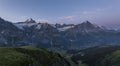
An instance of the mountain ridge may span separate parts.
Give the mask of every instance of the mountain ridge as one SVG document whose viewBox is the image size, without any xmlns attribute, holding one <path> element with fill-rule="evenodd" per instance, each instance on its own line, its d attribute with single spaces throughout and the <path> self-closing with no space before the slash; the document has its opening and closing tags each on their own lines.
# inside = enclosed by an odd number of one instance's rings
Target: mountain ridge
<svg viewBox="0 0 120 66">
<path fill-rule="evenodd" d="M 84 23 L 76 24 L 77 25 L 73 24 L 56 24 L 42 23 L 38 23 L 34 20 L 30 18 L 23 22 L 13 23 L 7 21 L 7 22 L 3 19 L 1 17 L 0 21 L 0 25 L 2 25 L 0 29 L 5 31 L 5 28 L 7 31 L 5 32 L 9 34 L 6 35 L 5 33 L 3 37 L 2 35 L 3 31 L 1 31 L 1 39 L 0 41 L 4 43 L 1 43 L 0 45 L 11 46 L 15 46 L 30 45 L 39 45 L 48 48 L 53 48 L 70 49 L 84 47 L 84 46 L 87 47 L 101 45 L 105 44 L 110 44 L 115 45 L 120 43 L 119 40 L 120 35 L 119 31 L 111 30 L 109 30 L 102 27 L 104 26 L 99 26 L 88 21 L 82 22 Z M 9 43 L 11 44 L 9 45 L 8 43 Z M 6 42 L 7 44 L 5 44 Z M 1 29 L 2 28 L 4 29 Z M 13 29 L 14 28 L 16 29 Z M 9 33 L 10 32 L 12 33 Z M 70 48 L 71 47 L 73 48 Z"/>
</svg>

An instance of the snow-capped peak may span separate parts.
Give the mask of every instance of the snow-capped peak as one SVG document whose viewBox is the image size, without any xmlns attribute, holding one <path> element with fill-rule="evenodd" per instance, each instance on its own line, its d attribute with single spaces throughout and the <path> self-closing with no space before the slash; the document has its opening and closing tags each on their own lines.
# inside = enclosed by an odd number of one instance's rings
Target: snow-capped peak
<svg viewBox="0 0 120 66">
<path fill-rule="evenodd" d="M 37 25 L 36 21 L 31 18 L 29 20 L 28 18 L 25 22 L 21 22 L 15 23 L 15 27 L 16 26 L 20 29 L 25 29 L 22 27 L 30 27 L 34 25 Z"/>
<path fill-rule="evenodd" d="M 36 23 L 36 21 L 31 18 L 29 19 L 28 19 L 24 22 L 29 23 Z"/>
</svg>

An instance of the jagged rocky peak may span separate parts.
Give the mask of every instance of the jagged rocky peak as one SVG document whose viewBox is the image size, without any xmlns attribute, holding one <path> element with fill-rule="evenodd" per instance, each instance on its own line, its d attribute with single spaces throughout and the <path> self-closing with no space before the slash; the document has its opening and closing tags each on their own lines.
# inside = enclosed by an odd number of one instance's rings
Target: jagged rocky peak
<svg viewBox="0 0 120 66">
<path fill-rule="evenodd" d="M 36 23 L 36 21 L 31 18 L 29 19 L 28 19 L 24 22 L 29 23 Z"/>
<path fill-rule="evenodd" d="M 93 29 L 100 28 L 99 26 L 88 21 L 86 21 L 80 24 L 76 25 L 76 27 L 81 28 L 89 29 Z"/>
<path fill-rule="evenodd" d="M 56 28 L 60 28 L 62 25 L 57 23 L 55 25 Z"/>
<path fill-rule="evenodd" d="M 81 24 L 91 24 L 91 22 L 87 21 L 85 21 Z"/>
<path fill-rule="evenodd" d="M 94 24 L 90 23 L 92 22 L 86 21 L 82 23 L 81 24 L 81 25 L 86 26 L 94 26 Z"/>
<path fill-rule="evenodd" d="M 79 32 L 89 33 L 90 32 L 99 32 L 104 31 L 101 27 L 95 24 L 88 21 L 86 21 L 80 24 L 78 24 L 74 27 L 74 31 L 75 30 Z"/>
<path fill-rule="evenodd" d="M 42 23 L 41 26 L 44 28 L 52 27 L 50 24 L 46 23 Z"/>
<path fill-rule="evenodd" d="M 37 24 L 36 21 L 31 18 L 29 19 L 25 20 L 27 21 L 21 22 L 14 23 L 14 25 L 20 29 L 24 29 L 25 27 L 29 28 L 27 27 L 31 27 Z"/>
</svg>

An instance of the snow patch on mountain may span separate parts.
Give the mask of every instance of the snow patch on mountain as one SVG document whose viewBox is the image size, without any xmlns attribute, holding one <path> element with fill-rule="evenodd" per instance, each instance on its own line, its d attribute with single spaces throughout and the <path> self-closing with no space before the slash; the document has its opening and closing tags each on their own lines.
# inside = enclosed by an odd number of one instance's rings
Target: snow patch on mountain
<svg viewBox="0 0 120 66">
<path fill-rule="evenodd" d="M 41 29 L 41 24 L 38 24 L 36 27 L 36 29 Z"/>
<path fill-rule="evenodd" d="M 37 24 L 38 23 L 18 23 L 20 24 L 15 23 L 17 24 L 13 24 L 20 29 L 25 29 L 22 27 L 30 27 Z"/>
<path fill-rule="evenodd" d="M 58 28 L 56 28 L 60 31 L 65 31 L 69 29 L 75 27 L 73 26 L 64 26 L 66 27 Z"/>
</svg>

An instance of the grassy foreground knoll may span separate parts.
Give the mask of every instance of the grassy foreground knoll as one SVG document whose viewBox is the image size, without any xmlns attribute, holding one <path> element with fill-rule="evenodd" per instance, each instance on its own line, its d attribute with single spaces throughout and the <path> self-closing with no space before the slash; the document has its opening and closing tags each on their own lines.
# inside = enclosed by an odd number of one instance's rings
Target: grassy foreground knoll
<svg viewBox="0 0 120 66">
<path fill-rule="evenodd" d="M 0 47 L 0 66 L 70 66 L 68 62 L 62 57 L 59 55 L 60 54 L 50 52 L 42 48 L 34 46 L 25 46 L 23 47 Z"/>
</svg>

